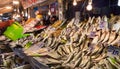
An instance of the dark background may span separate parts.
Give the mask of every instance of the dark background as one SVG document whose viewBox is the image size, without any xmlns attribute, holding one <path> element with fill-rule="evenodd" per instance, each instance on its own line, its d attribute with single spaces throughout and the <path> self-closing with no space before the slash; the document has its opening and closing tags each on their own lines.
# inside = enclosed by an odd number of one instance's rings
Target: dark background
<svg viewBox="0 0 120 69">
<path fill-rule="evenodd" d="M 90 16 L 97 16 L 95 17 L 99 16 L 102 16 L 107 15 L 109 18 L 111 14 L 118 15 L 120 14 L 120 7 L 117 5 L 118 1 L 119 0 L 93 0 L 93 5 L 92 3 L 93 7 L 93 10 L 92 11 L 88 11 L 87 12 L 86 7 L 88 3 L 88 0 L 83 0 L 78 2 L 76 3 L 78 3 L 77 6 L 73 6 L 72 3 L 74 2 L 70 1 L 68 4 L 68 9 L 66 11 L 66 18 L 71 19 L 74 17 L 75 17 L 75 13 L 76 11 L 80 11 L 81 18 L 84 19 L 89 17 Z"/>
</svg>

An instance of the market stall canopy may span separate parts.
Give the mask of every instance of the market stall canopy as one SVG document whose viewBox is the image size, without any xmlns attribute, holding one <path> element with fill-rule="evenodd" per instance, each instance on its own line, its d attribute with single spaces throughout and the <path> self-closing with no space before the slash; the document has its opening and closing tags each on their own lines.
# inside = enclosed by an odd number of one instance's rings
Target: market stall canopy
<svg viewBox="0 0 120 69">
<path fill-rule="evenodd" d="M 6 9 L 6 7 L 2 7 L 4 8 L 0 8 L 0 14 L 5 13 L 12 12 L 13 10 L 13 8 L 9 9 Z M 9 5 L 9 7 L 10 7 L 10 6 Z"/>
<path fill-rule="evenodd" d="M 32 6 L 34 6 L 40 4 L 40 6 L 41 6 L 55 2 L 57 0 L 21 0 L 22 6 L 23 4 L 24 9 L 26 9 Z"/>
<path fill-rule="evenodd" d="M 12 5 L 12 0 L 0 0 L 0 8 L 5 6 L 8 5 Z"/>
<path fill-rule="evenodd" d="M 12 7 L 12 1 L 14 0 L 0 0 L 0 14 L 3 13 L 11 12 L 13 10 Z M 9 7 L 8 8 L 8 6 L 9 6 Z M 10 9 L 10 7 L 11 7 L 11 8 Z"/>
</svg>

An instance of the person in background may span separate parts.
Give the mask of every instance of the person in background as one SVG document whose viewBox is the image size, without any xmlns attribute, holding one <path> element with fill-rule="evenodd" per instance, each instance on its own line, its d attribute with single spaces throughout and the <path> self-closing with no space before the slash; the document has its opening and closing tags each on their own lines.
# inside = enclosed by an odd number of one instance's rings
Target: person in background
<svg viewBox="0 0 120 69">
<path fill-rule="evenodd" d="M 37 24 L 43 25 L 43 17 L 40 11 L 36 11 L 35 13 L 36 17 L 36 20 L 38 20 L 38 23 Z"/>
<path fill-rule="evenodd" d="M 51 25 L 52 24 L 59 19 L 58 18 L 58 17 L 54 15 L 50 18 Z"/>
<path fill-rule="evenodd" d="M 43 21 L 44 25 L 48 26 L 49 24 L 50 26 L 50 16 L 48 15 L 44 15 L 43 17 Z"/>
</svg>

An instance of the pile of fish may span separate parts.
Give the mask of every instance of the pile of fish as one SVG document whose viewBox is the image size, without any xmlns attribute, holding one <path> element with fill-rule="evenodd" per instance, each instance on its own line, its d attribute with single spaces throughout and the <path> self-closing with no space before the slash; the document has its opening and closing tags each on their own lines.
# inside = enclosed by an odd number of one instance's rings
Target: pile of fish
<svg viewBox="0 0 120 69">
<path fill-rule="evenodd" d="M 19 57 L 18 56 L 14 54 L 14 52 L 11 50 L 11 48 L 10 48 L 8 43 L 9 40 L 7 40 L 7 38 L 5 38 L 4 36 L 0 36 L 0 69 L 13 69 L 20 66 L 25 65 L 29 63 L 26 63 L 24 60 Z M 30 66 L 29 66 L 30 67 Z M 22 68 L 22 67 L 21 68 Z M 26 68 L 27 69 L 27 68 Z M 30 69 L 30 68 L 29 69 Z"/>
<path fill-rule="evenodd" d="M 120 57 L 118 53 L 118 55 L 113 57 L 108 55 L 108 46 L 113 45 L 111 46 L 116 46 L 118 49 L 120 45 L 120 16 L 115 16 L 110 18 L 110 19 L 105 16 L 102 17 L 96 17 L 98 18 L 93 17 L 88 19 L 88 21 L 86 21 L 78 22 L 77 20 L 73 19 L 63 28 L 61 30 L 61 27 L 57 28 L 50 26 L 39 34 L 35 36 L 34 34 L 23 39 L 20 39 L 19 41 L 11 43 L 11 45 L 19 44 L 23 46 L 25 46 L 26 43 L 31 42 L 32 42 L 32 46 L 29 48 L 24 50 L 25 53 L 30 56 L 33 56 L 37 54 L 39 57 L 39 61 L 47 65 L 52 69 L 119 69 L 120 67 Z M 56 31 L 58 35 L 56 37 L 55 35 Z"/>
</svg>

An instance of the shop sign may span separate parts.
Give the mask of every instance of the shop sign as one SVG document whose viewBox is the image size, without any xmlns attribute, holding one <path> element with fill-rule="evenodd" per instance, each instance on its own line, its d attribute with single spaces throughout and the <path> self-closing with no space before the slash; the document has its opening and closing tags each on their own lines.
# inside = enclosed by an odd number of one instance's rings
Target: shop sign
<svg viewBox="0 0 120 69">
<path fill-rule="evenodd" d="M 39 3 L 41 3 L 47 0 L 21 0 L 22 6 L 23 4 L 24 9 L 28 8 Z"/>
<path fill-rule="evenodd" d="M 53 2 L 50 6 L 50 10 L 52 14 L 56 14 L 56 12 L 58 5 L 57 7 L 58 3 L 56 1 L 54 4 Z"/>
<path fill-rule="evenodd" d="M 119 48 L 115 46 L 109 45 L 111 46 L 108 46 L 107 56 L 114 57 L 118 57 L 120 54 L 120 48 Z"/>
</svg>

